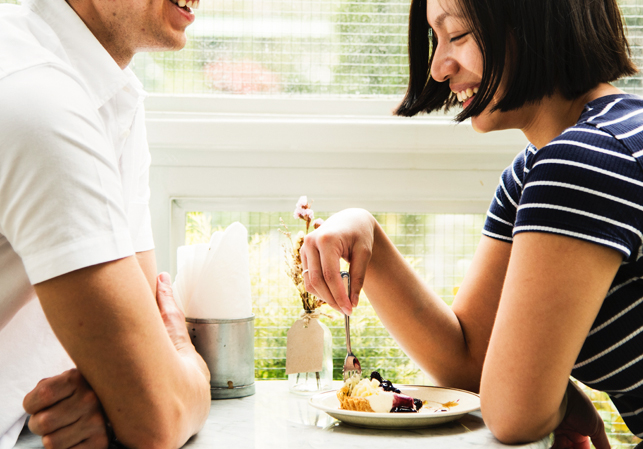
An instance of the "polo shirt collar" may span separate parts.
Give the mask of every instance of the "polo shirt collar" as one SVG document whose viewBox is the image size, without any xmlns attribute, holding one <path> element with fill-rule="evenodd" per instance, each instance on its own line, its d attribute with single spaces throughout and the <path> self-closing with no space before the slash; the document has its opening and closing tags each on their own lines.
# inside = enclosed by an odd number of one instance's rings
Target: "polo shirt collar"
<svg viewBox="0 0 643 449">
<path fill-rule="evenodd" d="M 89 89 L 91 99 L 97 109 L 101 107 L 113 97 L 131 81 L 133 75 L 122 70 L 77 14 L 65 0 L 25 0 L 24 3 L 44 20 L 51 27 L 58 37 L 71 65 L 82 77 Z"/>
</svg>

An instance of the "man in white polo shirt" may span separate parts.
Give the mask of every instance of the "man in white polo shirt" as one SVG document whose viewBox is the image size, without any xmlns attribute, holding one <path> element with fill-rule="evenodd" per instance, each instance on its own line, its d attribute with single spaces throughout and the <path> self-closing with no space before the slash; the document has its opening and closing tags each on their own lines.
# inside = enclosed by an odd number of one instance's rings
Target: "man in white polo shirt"
<svg viewBox="0 0 643 449">
<path fill-rule="evenodd" d="M 0 4 L 0 297 L 0 449 L 12 447 L 24 420 L 22 405 L 32 414 L 30 429 L 44 437 L 48 447 L 107 447 L 104 413 L 120 442 L 131 448 L 177 448 L 202 427 L 209 411 L 209 372 L 191 344 L 180 312 L 172 301 L 167 274 L 157 278 L 150 222 L 148 176 L 150 158 L 146 139 L 141 85 L 127 66 L 137 51 L 179 49 L 185 44 L 185 28 L 195 19 L 191 9 L 168 0 L 25 0 L 22 6 Z M 78 368 L 63 374 L 58 370 L 65 366 L 64 351 Z M 65 351 L 60 348 L 43 317 L 42 310 Z M 37 384 L 41 377 L 54 376 Z"/>
</svg>

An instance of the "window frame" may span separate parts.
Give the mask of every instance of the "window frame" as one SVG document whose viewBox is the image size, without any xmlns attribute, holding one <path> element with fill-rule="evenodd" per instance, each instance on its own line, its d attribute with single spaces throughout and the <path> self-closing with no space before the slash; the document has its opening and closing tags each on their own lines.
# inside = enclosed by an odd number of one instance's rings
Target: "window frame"
<svg viewBox="0 0 643 449">
<path fill-rule="evenodd" d="M 184 243 L 185 212 L 201 210 L 267 211 L 290 210 L 301 194 L 314 200 L 316 210 L 329 212 L 351 207 L 359 207 L 379 212 L 438 213 L 485 213 L 492 198 L 501 172 L 527 144 L 526 137 L 517 129 L 478 135 L 469 121 L 459 124 L 453 122 L 453 115 L 435 114 L 412 118 L 396 117 L 391 114 L 399 99 L 332 99 L 283 97 L 279 98 L 227 96 L 175 96 L 154 94 L 146 99 L 148 138 L 152 159 L 150 174 L 152 224 L 159 270 L 176 274 L 176 248 Z"/>
</svg>

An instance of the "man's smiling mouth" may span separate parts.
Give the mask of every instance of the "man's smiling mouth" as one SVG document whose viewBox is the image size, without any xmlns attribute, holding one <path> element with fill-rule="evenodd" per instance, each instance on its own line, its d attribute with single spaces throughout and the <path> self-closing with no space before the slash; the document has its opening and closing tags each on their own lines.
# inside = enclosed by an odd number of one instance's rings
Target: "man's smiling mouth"
<svg viewBox="0 0 643 449">
<path fill-rule="evenodd" d="M 169 0 L 173 3 L 191 13 L 191 9 L 198 9 L 200 1 L 201 0 Z"/>
</svg>

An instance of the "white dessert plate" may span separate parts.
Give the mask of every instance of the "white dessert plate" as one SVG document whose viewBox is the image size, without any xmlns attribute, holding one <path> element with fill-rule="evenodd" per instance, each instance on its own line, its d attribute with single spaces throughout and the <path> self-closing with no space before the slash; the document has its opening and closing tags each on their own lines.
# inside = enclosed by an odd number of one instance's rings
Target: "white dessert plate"
<svg viewBox="0 0 643 449">
<path fill-rule="evenodd" d="M 309 399 L 309 404 L 314 407 L 347 424 L 360 427 L 397 429 L 404 428 L 417 428 L 433 426 L 456 420 L 468 413 L 480 409 L 480 400 L 478 395 L 468 391 L 442 387 L 403 385 L 395 385 L 404 394 L 425 401 L 430 401 L 417 413 L 382 413 L 349 411 L 340 409 L 339 401 L 336 396 L 337 390 L 328 391 L 316 395 Z M 441 404 L 448 404 L 447 411 L 439 412 L 433 412 L 428 409 L 434 407 L 443 408 Z"/>
</svg>

